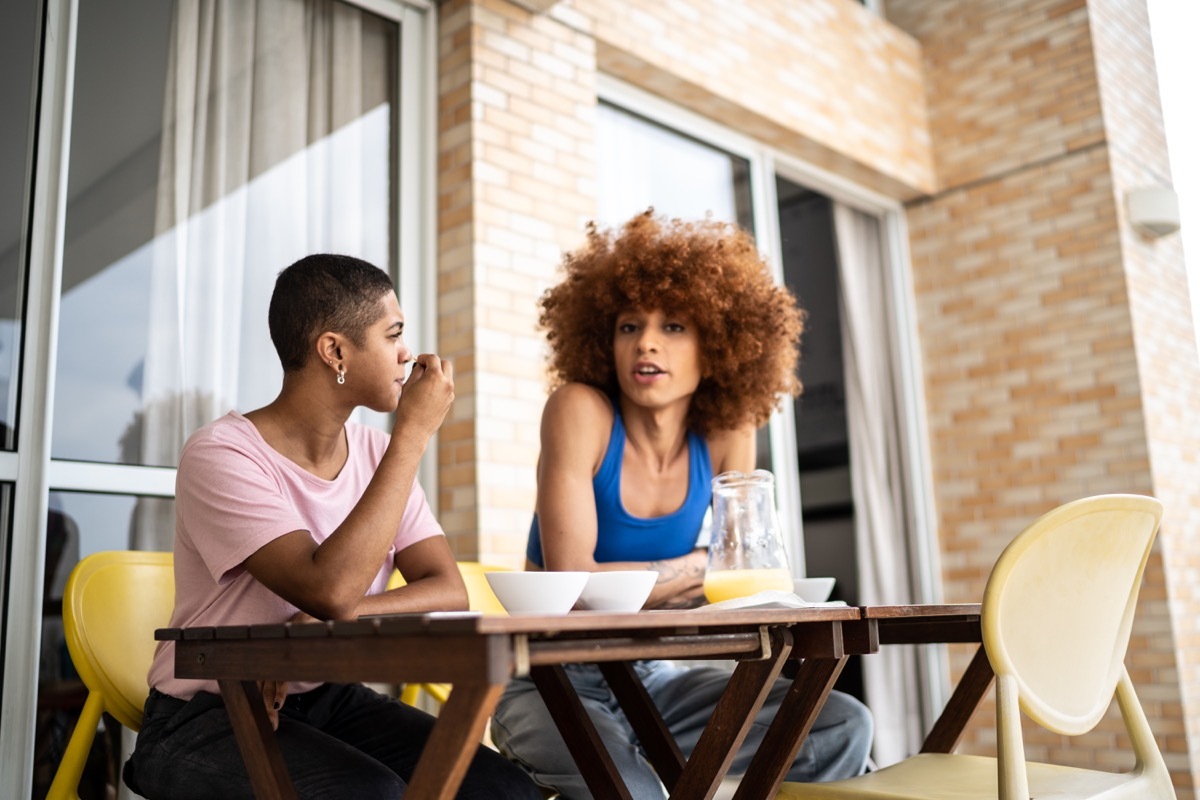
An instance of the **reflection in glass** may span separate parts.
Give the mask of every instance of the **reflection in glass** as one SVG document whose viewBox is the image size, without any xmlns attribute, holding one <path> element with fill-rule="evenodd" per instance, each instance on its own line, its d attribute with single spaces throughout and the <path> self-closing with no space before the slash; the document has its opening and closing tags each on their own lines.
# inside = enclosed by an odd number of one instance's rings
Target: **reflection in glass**
<svg viewBox="0 0 1200 800">
<path fill-rule="evenodd" d="M 685 219 L 700 219 L 710 214 L 716 219 L 734 222 L 753 232 L 753 214 L 751 206 L 748 161 L 603 102 L 599 107 L 597 125 L 598 222 L 605 226 L 617 225 L 652 206 L 657 213 Z"/>
<path fill-rule="evenodd" d="M 0 107 L 5 110 L 0 116 L 0 449 L 13 449 L 19 364 L 24 276 L 24 222 L 28 195 L 29 141 L 33 108 L 33 72 L 36 55 L 38 0 L 6 0 L 0 32 Z"/>
<path fill-rule="evenodd" d="M 138 542 L 163 540 L 159 532 L 143 530 L 148 520 L 174 519 L 174 500 L 165 498 L 74 492 L 52 492 L 49 499 L 43 601 L 42 633 L 39 669 L 33 797 L 44 797 L 62 756 L 62 750 L 87 695 L 67 651 L 62 620 L 62 604 L 66 583 L 72 569 L 83 558 L 99 551 L 139 549 Z M 79 789 L 80 797 L 107 797 L 116 792 L 120 750 L 119 726 L 113 726 L 97 737 L 93 752 L 97 757 L 89 761 Z M 174 527 L 165 538 L 169 550 Z"/>
<path fill-rule="evenodd" d="M 58 458 L 174 467 L 183 441 L 193 430 L 233 408 L 248 410 L 273 400 L 282 376 L 266 327 L 266 310 L 275 275 L 286 265 L 310 252 L 347 252 L 390 269 L 393 159 L 392 134 L 398 32 L 395 24 L 332 0 L 219 0 L 211 4 L 165 3 L 160 0 L 92 0 L 80 6 L 52 457 Z"/>
</svg>

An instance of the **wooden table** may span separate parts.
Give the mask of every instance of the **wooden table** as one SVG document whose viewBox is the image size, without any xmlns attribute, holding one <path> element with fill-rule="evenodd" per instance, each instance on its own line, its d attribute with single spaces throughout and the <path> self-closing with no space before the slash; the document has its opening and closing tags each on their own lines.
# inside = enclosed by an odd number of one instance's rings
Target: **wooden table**
<svg viewBox="0 0 1200 800">
<path fill-rule="evenodd" d="M 468 613 L 382 616 L 349 622 L 160 629 L 155 638 L 175 641 L 177 678 L 217 680 L 258 799 L 296 797 L 254 681 L 263 680 L 354 682 L 448 682 L 454 685 L 415 770 L 406 798 L 453 798 L 491 714 L 510 676 L 528 674 L 535 681 L 595 797 L 631 797 L 564 672 L 565 663 L 598 663 L 661 779 L 675 798 L 712 798 L 786 660 L 801 659 L 792 687 L 737 792 L 738 800 L 773 797 L 841 670 L 848 654 L 842 626 L 853 623 L 854 652 L 870 652 L 879 623 L 853 607 L 817 607 L 797 609 L 653 611 L 630 614 L 576 612 L 563 616 L 483 616 Z M 635 673 L 633 661 L 659 659 L 734 659 L 739 663 L 691 757 L 685 760 Z"/>
</svg>

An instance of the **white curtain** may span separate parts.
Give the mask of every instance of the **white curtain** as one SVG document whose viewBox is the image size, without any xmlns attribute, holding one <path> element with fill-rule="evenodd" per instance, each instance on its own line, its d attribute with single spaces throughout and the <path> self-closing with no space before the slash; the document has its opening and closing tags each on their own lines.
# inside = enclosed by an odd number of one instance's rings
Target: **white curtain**
<svg viewBox="0 0 1200 800">
<path fill-rule="evenodd" d="M 898 383 L 889 290 L 883 262 L 880 222 L 874 217 L 835 203 L 834 216 L 841 284 L 840 310 L 846 379 L 846 399 L 859 577 L 859 602 L 869 605 L 913 601 L 905 505 L 906 491 L 900 436 Z M 888 646 L 863 661 L 865 697 L 877 723 L 873 757 L 878 766 L 888 766 L 918 751 L 922 739 L 917 660 L 912 646 Z"/>
<path fill-rule="evenodd" d="M 192 431 L 233 408 L 245 411 L 269 402 L 279 390 L 281 371 L 266 328 L 267 305 L 277 272 L 294 260 L 312 252 L 340 252 L 362 257 L 386 269 L 389 265 L 391 149 L 389 145 L 397 36 L 395 25 L 333 0 L 177 0 L 174 7 L 166 80 L 151 288 L 150 332 L 144 369 L 140 464 L 175 466 L 183 443 Z M 170 549 L 174 523 L 161 503 L 143 503 L 131 536 L 134 548 Z"/>
</svg>

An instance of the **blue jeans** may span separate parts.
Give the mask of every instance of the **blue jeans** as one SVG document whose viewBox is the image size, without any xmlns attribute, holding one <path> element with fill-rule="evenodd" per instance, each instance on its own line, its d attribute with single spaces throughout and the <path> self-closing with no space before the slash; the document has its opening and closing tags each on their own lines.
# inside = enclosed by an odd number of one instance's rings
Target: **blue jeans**
<svg viewBox="0 0 1200 800">
<path fill-rule="evenodd" d="M 308 693 L 289 696 L 281 709 L 277 735 L 284 760 L 299 798 L 401 798 L 434 722 L 434 717 L 360 685 L 326 684 Z M 133 753 L 125 766 L 123 778 L 129 787 L 144 797 L 195 800 L 253 798 L 251 786 L 221 696 L 201 692 L 188 702 L 152 690 L 145 707 L 144 720 Z M 457 797 L 462 798 L 515 798 L 541 800 L 542 794 L 528 777 L 493 750 L 481 746 L 473 759 Z"/>
<path fill-rule="evenodd" d="M 539 784 L 556 788 L 566 800 L 585 800 L 592 797 L 531 679 L 513 679 L 500 701 L 492 720 L 492 737 L 499 750 L 530 773 Z M 851 696 L 834 691 L 828 698 L 786 777 L 788 781 L 809 782 L 835 780 L 860 775 L 865 769 L 873 735 L 873 721 L 867 708 Z M 635 668 L 684 755 L 689 757 L 728 682 L 730 672 L 719 667 L 678 665 L 670 662 L 653 661 L 636 663 Z M 666 793 L 596 665 L 569 665 L 565 670 L 635 800 L 659 800 Z M 783 678 L 775 683 L 729 770 L 732 775 L 744 774 L 791 683 Z"/>
</svg>

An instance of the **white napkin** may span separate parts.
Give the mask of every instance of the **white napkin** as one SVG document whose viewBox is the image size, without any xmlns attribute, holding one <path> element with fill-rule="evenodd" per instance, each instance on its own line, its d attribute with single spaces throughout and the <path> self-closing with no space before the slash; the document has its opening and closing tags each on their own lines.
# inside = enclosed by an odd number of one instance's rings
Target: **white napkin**
<svg viewBox="0 0 1200 800">
<path fill-rule="evenodd" d="M 844 601 L 835 601 L 816 603 L 806 601 L 794 593 L 777 590 L 766 590 L 753 594 L 703 606 L 699 608 L 716 610 L 727 609 L 756 608 L 795 608 L 818 607 L 838 607 L 847 605 Z"/>
</svg>

